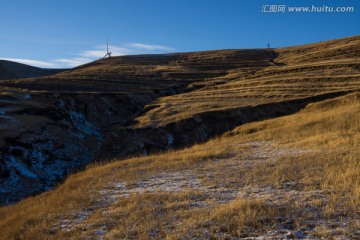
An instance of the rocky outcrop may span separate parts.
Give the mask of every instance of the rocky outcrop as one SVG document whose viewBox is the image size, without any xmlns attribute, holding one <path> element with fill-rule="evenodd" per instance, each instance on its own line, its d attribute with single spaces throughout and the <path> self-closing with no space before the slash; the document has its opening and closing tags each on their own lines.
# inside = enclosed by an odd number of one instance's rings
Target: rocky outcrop
<svg viewBox="0 0 360 240">
<path fill-rule="evenodd" d="M 104 140 L 111 126 L 126 123 L 133 113 L 140 110 L 152 96 L 147 96 L 123 94 L 18 94 L 14 96 L 6 95 L 0 99 L 0 132 L 2 137 L 0 152 L 0 204 L 10 204 L 27 196 L 41 192 L 49 189 L 65 178 L 68 174 L 84 167 L 98 155 L 100 147 Z"/>
</svg>

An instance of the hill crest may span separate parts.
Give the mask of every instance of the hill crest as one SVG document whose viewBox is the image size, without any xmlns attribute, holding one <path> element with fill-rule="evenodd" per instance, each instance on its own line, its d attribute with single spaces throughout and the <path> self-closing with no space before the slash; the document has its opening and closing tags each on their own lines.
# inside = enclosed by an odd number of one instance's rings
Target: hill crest
<svg viewBox="0 0 360 240">
<path fill-rule="evenodd" d="M 11 79 L 29 78 L 34 77 L 40 77 L 45 76 L 52 75 L 65 71 L 65 69 L 48 69 L 35 67 L 28 65 L 11 61 L 5 60 L 1 60 L 0 58 L 0 80 Z"/>
</svg>

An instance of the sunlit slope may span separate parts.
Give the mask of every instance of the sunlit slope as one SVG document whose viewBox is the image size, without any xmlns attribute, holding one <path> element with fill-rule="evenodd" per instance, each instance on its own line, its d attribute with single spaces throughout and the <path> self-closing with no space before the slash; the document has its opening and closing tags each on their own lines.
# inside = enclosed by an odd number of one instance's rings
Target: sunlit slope
<svg viewBox="0 0 360 240">
<path fill-rule="evenodd" d="M 301 46 L 284 48 L 274 50 L 275 58 L 268 67 L 245 73 L 242 68 L 232 69 L 225 75 L 217 79 L 222 79 L 224 83 L 199 89 L 191 92 L 160 98 L 149 107 L 150 111 L 138 118 L 139 126 L 144 126 L 155 123 L 164 124 L 193 116 L 199 113 L 214 110 L 218 110 L 243 106 L 252 106 L 260 104 L 303 98 L 326 93 L 344 91 L 356 91 L 360 89 L 360 36 Z"/>
<path fill-rule="evenodd" d="M 130 159 L 93 167 L 72 176 L 56 190 L 23 201 L 13 206 L 0 208 L 0 239 L 78 239 L 102 237 L 112 239 L 131 238 L 135 239 L 156 238 L 166 238 L 170 239 L 204 237 L 225 238 L 261 237 L 282 239 L 300 232 L 303 237 L 330 239 L 339 236 L 357 239 L 360 200 L 359 169 L 359 151 L 360 137 L 359 133 L 360 99 L 359 94 L 351 94 L 346 96 L 309 105 L 306 109 L 293 115 L 241 126 L 218 139 L 183 150 L 146 157 Z"/>
</svg>

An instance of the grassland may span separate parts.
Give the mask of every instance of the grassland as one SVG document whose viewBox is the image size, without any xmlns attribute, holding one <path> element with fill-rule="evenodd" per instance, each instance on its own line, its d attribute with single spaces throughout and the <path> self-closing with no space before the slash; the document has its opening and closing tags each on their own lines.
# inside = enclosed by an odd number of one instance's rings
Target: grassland
<svg viewBox="0 0 360 240">
<path fill-rule="evenodd" d="M 146 157 L 111 162 L 107 164 L 93 165 L 83 172 L 70 176 L 66 182 L 53 191 L 27 199 L 15 205 L 2 208 L 0 212 L 1 220 L 2 239 L 61 239 L 70 237 L 74 239 L 94 238 L 115 239 L 123 238 L 136 239 L 161 238 L 173 239 L 198 237 L 202 239 L 211 238 L 244 237 L 266 236 L 272 238 L 298 236 L 333 238 L 338 236 L 359 238 L 360 195 L 359 134 L 360 95 L 351 94 L 347 96 L 312 104 L 297 114 L 265 121 L 247 124 L 237 128 L 221 137 L 187 149 Z"/>
<path fill-rule="evenodd" d="M 360 239 L 360 147 L 360 94 L 360 36 L 349 38 L 289 48 L 264 50 L 231 50 L 163 55 L 129 56 L 102 60 L 51 77 L 2 81 L 1 87 L 9 93 L 28 91 L 40 94 L 90 94 L 94 93 L 151 95 L 140 111 L 126 113 L 133 118 L 126 124 L 114 124 L 106 131 L 111 132 L 101 151 L 112 151 L 113 160 L 106 162 L 100 157 L 83 171 L 70 176 L 55 189 L 26 199 L 14 205 L 0 208 L 0 239 L 240 239 L 263 238 Z M 155 132 L 145 132 L 154 129 L 166 130 L 177 138 L 196 136 L 199 125 L 212 139 L 205 138 L 197 144 L 183 148 L 179 145 L 157 154 L 128 158 L 119 157 L 112 147 L 145 142 L 149 145 Z M 120 133 L 132 132 L 133 143 Z M 134 146 L 138 154 L 147 147 Z M 270 112 L 268 107 L 279 106 Z M 125 102 L 131 104 L 132 99 Z"/>
<path fill-rule="evenodd" d="M 229 70 L 223 76 L 214 78 L 219 82 L 223 80 L 222 84 L 210 85 L 186 93 L 160 98 L 149 105 L 154 106 L 151 111 L 137 118 L 140 127 L 147 126 L 155 123 L 161 125 L 193 116 L 202 112 L 250 106 L 292 100 L 331 92 L 346 91 L 359 91 L 359 74 L 359 51 L 360 41 L 358 37 L 344 39 L 314 44 L 273 50 L 273 59 L 269 59 L 268 66 L 264 67 L 254 66 L 243 66 Z M 213 82 L 210 78 L 204 82 Z"/>
</svg>

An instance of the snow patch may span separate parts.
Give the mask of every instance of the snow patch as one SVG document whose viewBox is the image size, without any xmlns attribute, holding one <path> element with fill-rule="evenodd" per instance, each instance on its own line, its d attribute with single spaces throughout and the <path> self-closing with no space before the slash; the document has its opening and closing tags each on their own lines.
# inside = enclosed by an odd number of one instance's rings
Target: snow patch
<svg viewBox="0 0 360 240">
<path fill-rule="evenodd" d="M 86 117 L 82 114 L 78 112 L 73 111 L 71 112 L 70 113 L 70 118 L 74 126 L 78 129 L 84 132 L 89 135 L 98 136 L 96 137 L 101 137 L 101 136 L 98 130 L 93 124 L 86 120 Z"/>
<path fill-rule="evenodd" d="M 161 173 L 158 175 L 154 176 L 149 179 L 143 179 L 138 182 L 138 187 L 130 190 L 130 192 L 154 192 L 158 191 L 165 192 L 173 192 L 182 191 L 190 188 L 197 189 L 201 188 L 201 184 L 199 179 L 197 179 L 191 171 L 179 171 L 172 173 Z"/>
<path fill-rule="evenodd" d="M 61 219 L 59 224 L 58 226 L 54 226 L 55 230 L 57 228 L 61 228 L 63 231 L 68 232 L 69 232 L 75 229 L 77 225 L 81 224 L 84 221 L 90 216 L 92 212 L 84 210 L 85 211 L 81 211 L 74 213 L 71 217 L 71 219 Z"/>
</svg>

